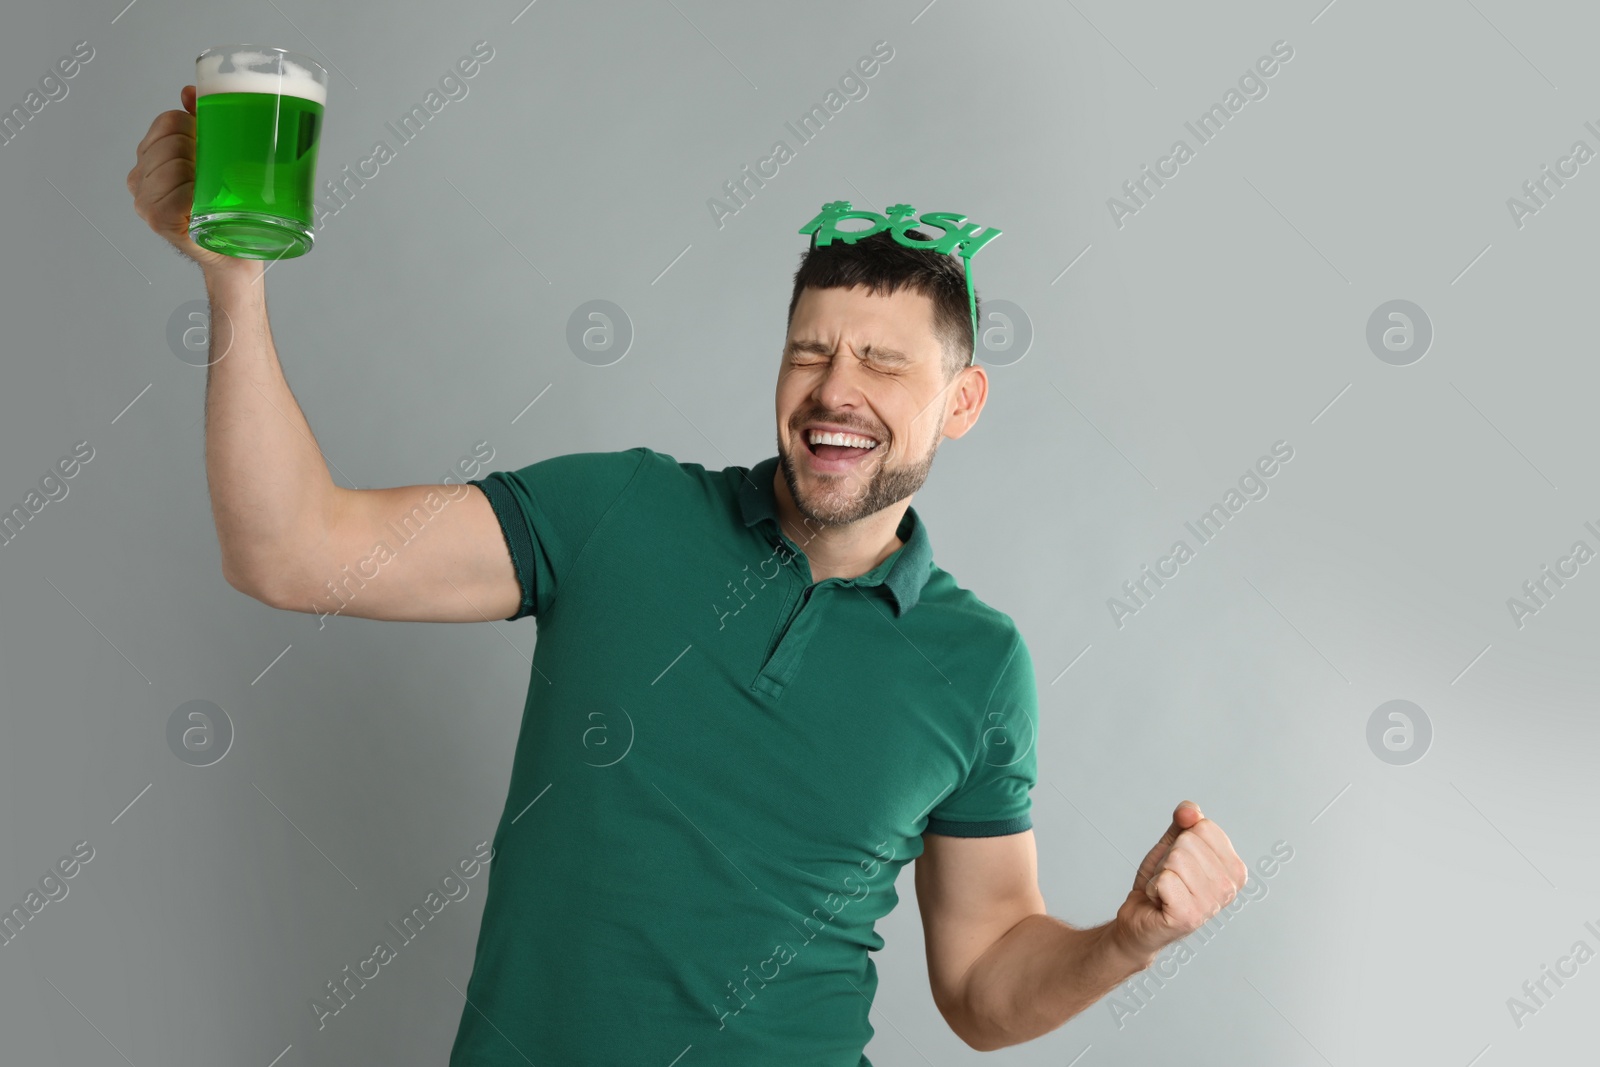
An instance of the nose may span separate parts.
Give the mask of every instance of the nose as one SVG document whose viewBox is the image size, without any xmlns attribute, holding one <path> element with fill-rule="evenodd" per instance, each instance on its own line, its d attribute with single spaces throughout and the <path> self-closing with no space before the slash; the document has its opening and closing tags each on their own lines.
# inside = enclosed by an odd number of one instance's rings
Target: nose
<svg viewBox="0 0 1600 1067">
<path fill-rule="evenodd" d="M 831 360 L 825 373 L 813 389 L 813 399 L 817 406 L 826 411 L 842 411 L 859 409 L 865 406 L 864 402 L 866 379 L 870 373 L 853 354 L 842 352 Z"/>
</svg>

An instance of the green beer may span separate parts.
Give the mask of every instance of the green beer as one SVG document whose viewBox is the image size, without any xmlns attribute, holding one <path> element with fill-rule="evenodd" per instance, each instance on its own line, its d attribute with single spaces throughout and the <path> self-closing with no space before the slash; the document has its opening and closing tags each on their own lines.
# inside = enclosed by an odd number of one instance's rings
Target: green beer
<svg viewBox="0 0 1600 1067">
<path fill-rule="evenodd" d="M 326 98 L 327 74 L 315 61 L 280 49 L 246 45 L 209 49 L 197 59 L 197 103 L 195 183 L 189 235 L 201 247 L 238 258 L 274 260 L 304 255 L 313 244 L 314 184 L 319 137 Z"/>
</svg>

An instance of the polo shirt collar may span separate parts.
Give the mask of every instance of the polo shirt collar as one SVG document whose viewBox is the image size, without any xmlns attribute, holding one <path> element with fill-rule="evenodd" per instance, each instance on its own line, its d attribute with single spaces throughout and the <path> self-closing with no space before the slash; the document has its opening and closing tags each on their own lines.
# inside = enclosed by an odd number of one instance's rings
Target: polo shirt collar
<svg viewBox="0 0 1600 1067">
<path fill-rule="evenodd" d="M 894 601 L 897 616 L 902 616 L 916 604 L 928 576 L 932 559 L 931 546 L 924 524 L 911 505 L 907 505 L 896 535 L 904 543 L 879 565 L 855 580 L 858 585 L 885 585 Z M 779 462 L 779 456 L 772 456 L 755 465 L 740 482 L 739 502 L 744 525 L 750 527 L 769 519 L 781 535 L 774 484 Z"/>
</svg>

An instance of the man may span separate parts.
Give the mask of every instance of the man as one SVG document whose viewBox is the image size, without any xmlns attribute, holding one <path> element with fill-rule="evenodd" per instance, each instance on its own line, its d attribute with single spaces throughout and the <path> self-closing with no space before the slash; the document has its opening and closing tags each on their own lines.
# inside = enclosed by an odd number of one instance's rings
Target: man
<svg viewBox="0 0 1600 1067">
<path fill-rule="evenodd" d="M 207 471 L 225 578 L 238 590 L 284 610 L 313 611 L 345 564 L 371 554 L 397 516 L 422 515 L 427 523 L 343 609 L 364 618 L 445 621 L 538 618 L 538 643 L 470 981 L 450 1061 L 456 1067 L 530 1063 L 867 1066 L 877 921 L 896 904 L 895 875 L 912 858 L 933 999 L 955 1033 L 976 1050 L 1000 1049 L 1048 1033 L 1139 970 L 1234 899 L 1246 872 L 1222 829 L 1185 801 L 1147 856 L 1113 922 L 1082 930 L 1048 916 L 1037 882 L 1029 793 L 1036 780 L 1037 699 L 1030 653 L 1009 616 L 985 605 L 933 562 L 929 536 L 909 500 L 924 483 L 940 440 L 967 434 L 986 402 L 987 374 L 974 361 L 965 272 L 952 256 L 876 237 L 810 249 L 797 272 L 776 391 L 777 456 L 715 472 L 644 448 L 558 456 L 462 485 L 349 490 L 335 485 L 282 374 L 267 323 L 262 265 L 202 251 L 186 238 L 193 169 L 193 88 L 142 140 L 128 183 L 141 217 L 202 268 L 215 324 L 207 391 Z"/>
</svg>

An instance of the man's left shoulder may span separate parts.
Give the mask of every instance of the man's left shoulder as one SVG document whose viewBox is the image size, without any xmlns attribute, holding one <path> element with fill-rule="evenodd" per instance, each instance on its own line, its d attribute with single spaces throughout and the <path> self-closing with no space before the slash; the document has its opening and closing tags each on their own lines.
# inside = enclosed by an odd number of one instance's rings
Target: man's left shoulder
<svg viewBox="0 0 1600 1067">
<path fill-rule="evenodd" d="M 927 607 L 929 622 L 958 631 L 964 640 L 984 649 L 990 655 L 1007 656 L 1016 644 L 1023 643 L 1021 632 L 1012 616 L 981 598 L 972 590 L 960 585 L 949 572 L 932 562 L 929 576 L 919 600 L 918 608 Z"/>
</svg>

